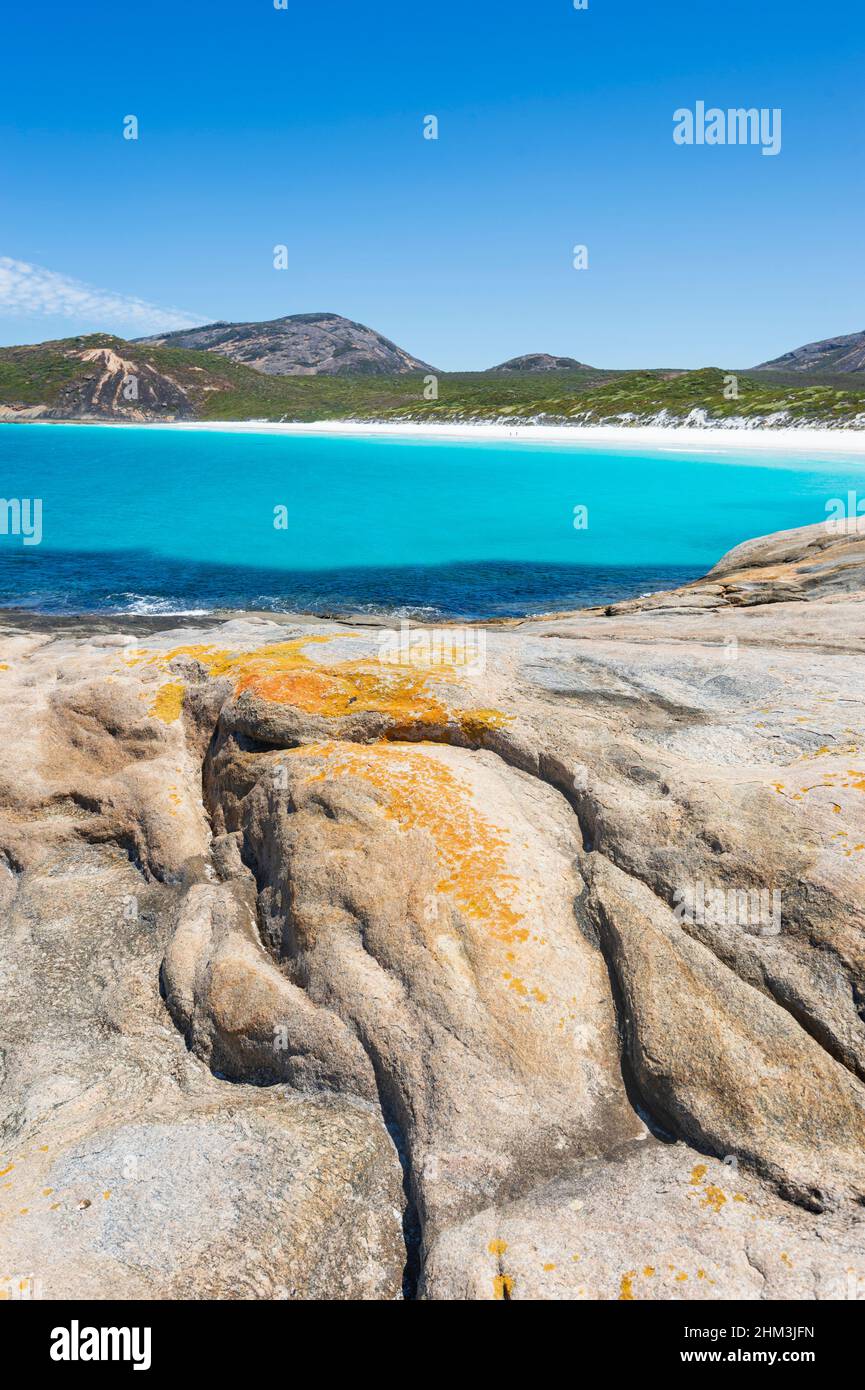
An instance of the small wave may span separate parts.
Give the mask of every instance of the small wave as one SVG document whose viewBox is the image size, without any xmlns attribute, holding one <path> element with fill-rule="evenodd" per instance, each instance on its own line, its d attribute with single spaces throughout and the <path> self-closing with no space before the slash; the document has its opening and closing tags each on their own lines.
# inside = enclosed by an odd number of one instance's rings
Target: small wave
<svg viewBox="0 0 865 1390">
<path fill-rule="evenodd" d="M 178 600 L 131 593 L 123 593 L 119 595 L 107 595 L 106 606 L 108 611 L 138 616 L 205 616 L 214 610 L 210 608 L 193 608 L 185 606 Z M 118 598 L 124 601 L 120 603 L 114 602 Z"/>
<path fill-rule="evenodd" d="M 444 618 L 448 615 L 439 607 L 432 605 L 406 605 L 381 603 L 361 602 L 350 606 L 353 612 L 387 616 L 391 618 L 418 620 L 425 619 L 436 621 Z"/>
</svg>

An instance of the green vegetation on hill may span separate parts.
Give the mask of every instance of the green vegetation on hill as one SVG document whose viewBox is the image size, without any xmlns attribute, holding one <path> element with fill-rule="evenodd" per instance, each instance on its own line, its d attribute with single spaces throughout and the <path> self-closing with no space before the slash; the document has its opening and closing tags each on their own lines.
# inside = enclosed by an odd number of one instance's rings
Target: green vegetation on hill
<svg viewBox="0 0 865 1390">
<path fill-rule="evenodd" d="M 439 374 L 437 400 L 424 399 L 424 377 L 410 375 L 386 378 L 268 378 L 238 382 L 224 394 L 210 394 L 202 406 L 202 418 L 227 420 L 253 417 L 305 421 L 320 419 L 500 420 L 587 423 L 611 422 L 623 417 L 644 420 L 664 413 L 680 421 L 697 409 L 711 419 L 760 418 L 786 412 L 792 420 L 829 424 L 865 423 L 865 383 L 858 387 L 830 382 L 795 382 L 738 375 L 739 399 L 724 398 L 725 372 L 713 368 L 687 373 L 651 372 L 604 372 L 585 370 L 536 374 Z"/>
<path fill-rule="evenodd" d="M 253 372 L 254 382 L 244 378 L 223 396 L 210 395 L 204 407 L 205 419 L 245 418 L 251 415 L 309 421 L 320 419 L 455 418 L 474 417 L 487 419 L 547 409 L 547 405 L 565 392 L 578 393 L 593 381 L 606 381 L 610 375 L 589 370 L 528 378 L 509 373 L 501 376 L 477 373 L 437 375 L 438 400 L 425 400 L 426 375 L 406 374 L 392 376 L 300 377 L 260 377 Z"/>
<path fill-rule="evenodd" d="M 83 365 L 77 358 L 65 356 L 60 343 L 48 343 L 34 346 L 0 348 L 0 404 L 32 406 L 43 403 L 54 404 L 61 388 L 75 382 L 82 373 Z"/>
<path fill-rule="evenodd" d="M 651 418 L 663 412 L 679 421 L 698 410 L 713 420 L 765 418 L 784 412 L 794 421 L 813 420 L 827 424 L 850 423 L 859 415 L 865 423 L 865 383 L 852 388 L 847 380 L 842 387 L 828 381 L 791 384 L 788 379 L 773 379 L 765 373 L 756 378 L 742 373 L 735 375 L 738 398 L 728 399 L 724 393 L 731 374 L 714 368 L 681 373 L 631 372 L 617 375 L 614 379 L 548 400 L 543 408 L 552 416 L 589 423 L 626 417 Z"/>
<path fill-rule="evenodd" d="M 666 371 L 604 372 L 589 368 L 535 373 L 438 373 L 438 399 L 425 400 L 425 374 L 387 376 L 269 376 L 209 352 L 124 342 L 107 334 L 0 350 L 0 404 L 19 408 L 44 405 L 58 418 L 105 417 L 105 408 L 88 408 L 90 386 L 106 369 L 81 356 L 91 348 L 108 348 L 129 363 L 147 367 L 186 392 L 190 418 L 218 421 L 243 420 L 302 421 L 342 419 L 442 421 L 446 420 L 529 421 L 584 423 L 642 422 L 664 414 L 670 422 L 685 420 L 693 411 L 704 412 L 707 421 L 738 419 L 761 420 L 785 414 L 791 422 L 865 427 L 865 382 L 857 378 L 775 373 L 737 373 L 739 399 L 725 398 L 726 372 L 714 368 L 685 372 Z"/>
</svg>

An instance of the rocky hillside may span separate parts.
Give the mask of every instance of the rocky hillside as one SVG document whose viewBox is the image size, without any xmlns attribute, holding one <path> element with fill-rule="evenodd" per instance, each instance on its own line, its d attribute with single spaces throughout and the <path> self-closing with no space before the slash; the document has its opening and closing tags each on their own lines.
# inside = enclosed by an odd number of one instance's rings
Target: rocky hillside
<svg viewBox="0 0 865 1390">
<path fill-rule="evenodd" d="M 36 345 L 0 349 L 0 419 L 110 419 L 136 421 L 193 419 L 200 415 L 210 394 L 228 392 L 234 384 L 232 366 L 217 358 L 199 359 L 192 354 L 168 353 L 106 335 L 92 335 Z"/>
<path fill-rule="evenodd" d="M 588 369 L 586 365 L 571 357 L 555 356 L 538 352 L 537 354 L 527 354 L 510 359 L 488 370 L 492 372 L 533 372 L 558 371 L 580 369 Z"/>
<path fill-rule="evenodd" d="M 202 350 L 221 355 L 268 375 L 278 376 L 309 375 L 388 375 L 432 370 L 427 364 L 412 356 L 374 330 L 335 314 L 325 313 L 306 313 L 287 316 L 264 322 L 236 323 L 217 323 L 140 340 L 153 345 Z"/>
<path fill-rule="evenodd" d="M 33 630 L 20 618 L 1 629 L 0 714 L 6 735 L 0 778 L 0 978 L 9 981 L 0 1010 L 0 1212 L 4 1252 L 0 1297 L 13 1271 L 35 1272 L 44 1297 L 165 1298 L 591 1300 L 855 1299 L 865 1294 L 865 699 L 865 549 L 859 536 L 828 537 L 823 525 L 739 547 L 702 582 L 628 606 L 465 630 L 459 641 L 416 631 L 399 664 L 383 660 L 380 627 L 252 617 L 165 632 Z"/>
<path fill-rule="evenodd" d="M 865 331 L 812 342 L 762 364 L 756 370 L 837 373 L 865 372 Z"/>
</svg>

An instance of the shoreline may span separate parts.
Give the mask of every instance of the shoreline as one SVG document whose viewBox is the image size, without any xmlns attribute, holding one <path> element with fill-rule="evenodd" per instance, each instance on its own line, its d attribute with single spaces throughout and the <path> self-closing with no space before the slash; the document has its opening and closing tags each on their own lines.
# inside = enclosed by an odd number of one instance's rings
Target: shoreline
<svg viewBox="0 0 865 1390">
<path fill-rule="evenodd" d="M 465 422 L 369 421 L 339 420 L 312 422 L 230 421 L 173 421 L 4 419 L 1 423 L 31 425 L 268 434 L 291 436 L 375 437 L 503 443 L 507 442 L 581 446 L 598 446 L 688 450 L 699 452 L 750 452 L 771 451 L 865 455 L 865 430 L 817 428 L 711 427 L 640 425 L 600 425 L 594 426 Z"/>
<path fill-rule="evenodd" d="M 301 627 L 332 623 L 348 628 L 357 627 L 400 629 L 402 625 L 414 630 L 471 628 L 486 629 L 516 628 L 526 623 L 564 618 L 596 610 L 600 605 L 590 605 L 585 608 L 553 610 L 504 617 L 489 616 L 468 619 L 443 616 L 428 619 L 408 618 L 398 609 L 379 611 L 375 613 L 320 611 L 219 608 L 202 612 L 183 611 L 156 613 L 111 612 L 99 610 L 63 613 L 52 613 L 34 609 L 0 608 L 0 630 L 16 629 L 29 632 L 68 633 L 71 637 L 120 633 L 149 635 L 174 629 L 197 629 L 233 621 L 269 623 L 282 627 Z"/>
</svg>

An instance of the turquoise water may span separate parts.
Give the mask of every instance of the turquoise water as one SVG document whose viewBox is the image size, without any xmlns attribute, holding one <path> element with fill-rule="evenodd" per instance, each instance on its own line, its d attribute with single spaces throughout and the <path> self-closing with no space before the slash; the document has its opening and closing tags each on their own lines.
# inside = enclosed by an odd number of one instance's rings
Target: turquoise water
<svg viewBox="0 0 865 1390">
<path fill-rule="evenodd" d="M 547 610 L 645 592 L 703 574 L 728 548 L 746 538 L 826 519 L 826 502 L 856 488 L 865 496 L 863 460 L 798 456 L 695 453 L 676 450 L 378 438 L 284 436 L 125 427 L 7 425 L 0 427 L 0 496 L 42 500 L 42 543 L 25 546 L 21 536 L 0 535 L 0 604 L 55 612 L 103 609 L 162 612 L 248 607 L 335 611 L 382 608 L 465 617 Z M 588 528 L 574 529 L 575 507 L 587 507 Z"/>
</svg>

